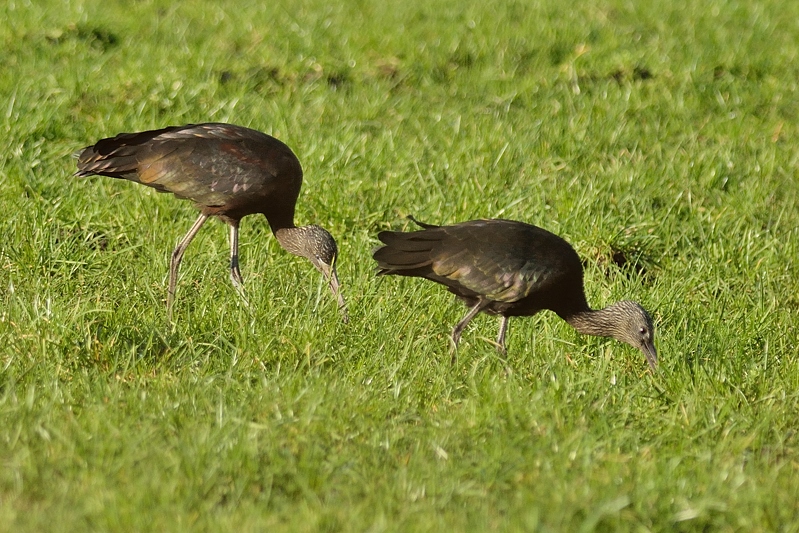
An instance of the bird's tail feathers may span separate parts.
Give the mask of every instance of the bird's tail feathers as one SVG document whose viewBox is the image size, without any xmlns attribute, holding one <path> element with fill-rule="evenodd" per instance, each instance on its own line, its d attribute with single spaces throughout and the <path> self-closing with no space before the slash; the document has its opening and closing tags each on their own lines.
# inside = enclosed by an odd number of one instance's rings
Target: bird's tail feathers
<svg viewBox="0 0 799 533">
<path fill-rule="evenodd" d="M 76 154 L 78 170 L 75 175 L 80 176 L 100 175 L 137 181 L 134 177 L 141 162 L 147 151 L 143 146 L 152 141 L 158 136 L 181 128 L 179 127 L 169 127 L 157 130 L 134 133 L 121 133 L 111 138 L 102 139 L 93 145 L 85 147 Z M 162 146 L 157 156 L 163 157 L 168 153 L 178 149 L 176 144 L 171 150 L 165 151 Z"/>
<path fill-rule="evenodd" d="M 412 215 L 407 215 L 407 218 L 416 224 L 424 229 L 429 229 L 441 227 L 439 225 L 435 225 L 424 223 L 418 220 Z"/>
<path fill-rule="evenodd" d="M 377 261 L 379 268 L 378 275 L 391 273 L 398 274 L 408 271 L 426 267 L 430 265 L 432 261 L 431 257 L 432 245 L 431 241 L 414 237 L 416 233 L 408 233 L 388 231 L 378 233 L 378 239 L 386 245 L 373 251 L 373 258 Z"/>
</svg>

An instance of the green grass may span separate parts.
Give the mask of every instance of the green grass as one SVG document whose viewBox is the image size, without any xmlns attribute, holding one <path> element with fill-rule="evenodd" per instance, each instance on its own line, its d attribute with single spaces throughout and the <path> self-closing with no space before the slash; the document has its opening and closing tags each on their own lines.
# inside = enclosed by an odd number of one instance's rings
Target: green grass
<svg viewBox="0 0 799 533">
<path fill-rule="evenodd" d="M 799 82 L 799 3 L 774 0 L 531 2 L 484 1 L 322 2 L 21 1 L 0 6 L 0 299 L 0 531 L 799 531 L 799 261 Z M 203 121 L 227 121 L 270 132 L 294 148 L 306 171 L 296 221 L 322 224 L 336 236 L 341 252 L 339 272 L 350 307 L 350 324 L 342 324 L 326 287 L 311 265 L 280 250 L 262 217 L 243 220 L 242 266 L 249 308 L 228 281 L 226 229 L 209 223 L 187 252 L 179 282 L 175 328 L 167 327 L 164 303 L 169 252 L 196 216 L 190 204 L 136 185 L 104 178 L 74 179 L 74 150 L 114 133 Z M 565 236 L 585 260 L 588 299 L 597 307 L 625 297 L 640 301 L 655 317 L 662 372 L 651 377 L 641 353 L 611 340 L 581 337 L 551 313 L 510 321 L 508 376 L 493 348 L 497 319 L 481 316 L 465 332 L 456 367 L 449 366 L 448 334 L 466 309 L 441 288 L 418 279 L 376 279 L 370 253 L 380 229 L 409 227 L 407 213 L 434 224 L 498 216 L 535 223 Z"/>
</svg>

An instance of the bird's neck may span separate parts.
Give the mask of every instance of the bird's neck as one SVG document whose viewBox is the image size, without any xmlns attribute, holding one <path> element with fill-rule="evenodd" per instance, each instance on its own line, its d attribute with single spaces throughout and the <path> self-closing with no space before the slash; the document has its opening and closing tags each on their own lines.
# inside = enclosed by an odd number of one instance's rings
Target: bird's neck
<svg viewBox="0 0 799 533">
<path fill-rule="evenodd" d="M 289 230 L 296 229 L 294 222 L 294 207 L 288 208 L 273 207 L 269 209 L 264 214 L 270 226 L 271 231 L 277 236 L 278 232 L 282 230 Z"/>
<path fill-rule="evenodd" d="M 595 310 L 585 305 L 585 308 L 568 314 L 562 315 L 562 318 L 581 334 L 606 337 L 611 337 L 615 336 L 619 316 L 612 306 L 603 309 Z"/>
<path fill-rule="evenodd" d="M 306 257 L 307 253 L 303 245 L 304 241 L 303 236 L 305 232 L 303 227 L 292 226 L 288 227 L 283 227 L 273 230 L 275 237 L 282 248 L 296 256 Z"/>
</svg>

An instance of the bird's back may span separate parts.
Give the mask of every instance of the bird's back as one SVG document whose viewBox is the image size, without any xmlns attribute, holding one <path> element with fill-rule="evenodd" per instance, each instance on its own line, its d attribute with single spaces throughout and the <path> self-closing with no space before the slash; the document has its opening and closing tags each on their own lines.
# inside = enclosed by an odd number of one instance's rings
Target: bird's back
<svg viewBox="0 0 799 533">
<path fill-rule="evenodd" d="M 95 174 L 131 180 L 192 201 L 206 214 L 240 218 L 245 215 L 270 209 L 280 218 L 293 218 L 294 206 L 302 184 L 302 169 L 294 153 L 282 142 L 270 136 L 252 129 L 222 123 L 207 123 L 166 128 L 138 133 L 123 133 L 85 148 L 79 154 L 77 175 L 86 176 Z"/>
<path fill-rule="evenodd" d="M 574 249 L 562 238 L 538 227 L 520 222 L 494 219 L 470 221 L 448 226 L 430 226 L 420 231 L 406 233 L 387 231 L 382 232 L 377 236 L 385 245 L 375 251 L 374 257 L 380 268 L 379 273 L 423 277 L 447 286 L 450 291 L 472 305 L 481 297 L 492 301 L 486 311 L 509 316 L 533 314 L 542 309 L 551 309 L 559 313 L 584 306 L 585 302 L 582 284 L 582 265 Z"/>
</svg>

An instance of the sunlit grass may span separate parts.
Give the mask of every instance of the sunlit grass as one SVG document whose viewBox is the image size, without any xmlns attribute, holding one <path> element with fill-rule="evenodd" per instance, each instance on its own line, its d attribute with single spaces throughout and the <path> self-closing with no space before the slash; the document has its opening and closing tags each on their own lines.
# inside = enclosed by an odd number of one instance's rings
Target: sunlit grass
<svg viewBox="0 0 799 533">
<path fill-rule="evenodd" d="M 797 167 L 799 7 L 789 2 L 483 2 L 304 2 L 9 2 L 1 8 L 0 152 L 0 531 L 207 531 L 696 530 L 791 531 L 797 529 L 797 341 L 799 226 Z M 165 304 L 169 252 L 196 216 L 190 204 L 121 180 L 73 178 L 75 150 L 115 133 L 202 121 L 227 121 L 267 131 L 294 148 L 306 173 L 295 219 L 328 227 L 341 248 L 339 270 L 351 320 L 343 325 L 324 282 L 307 263 L 280 250 L 262 216 L 244 219 L 240 233 L 247 306 L 228 282 L 226 227 L 209 222 L 183 259 L 173 326 L 167 326 Z M 412 228 L 408 213 L 433 224 L 497 216 L 534 223 L 567 237 L 585 261 L 587 298 L 596 308 L 622 298 L 638 299 L 655 317 L 662 371 L 650 376 L 641 354 L 612 340 L 582 337 L 551 313 L 510 321 L 508 375 L 492 344 L 498 319 L 480 315 L 465 332 L 455 367 L 449 365 L 449 331 L 466 310 L 445 290 L 421 279 L 375 278 L 371 253 L 380 229 Z"/>
</svg>

